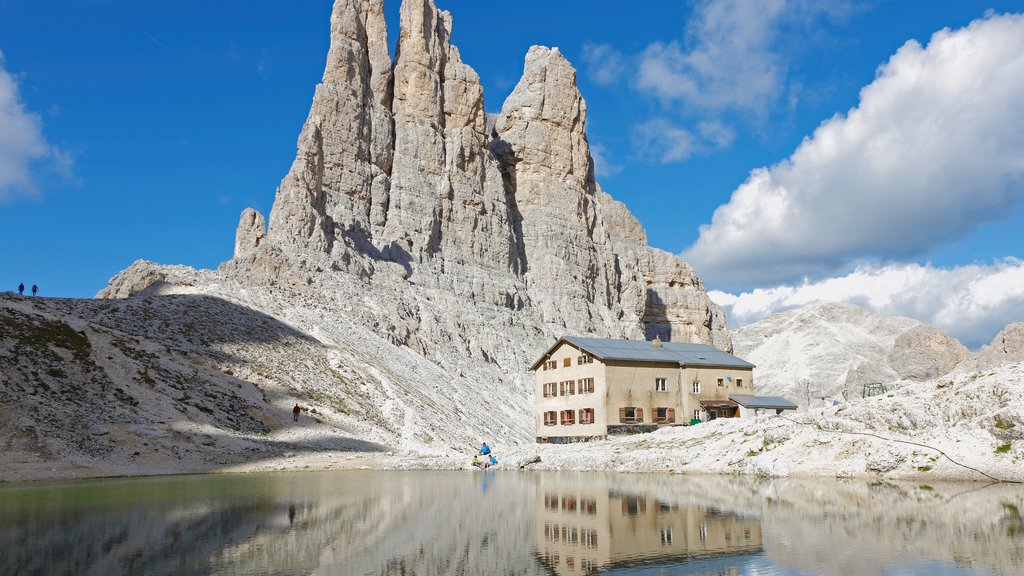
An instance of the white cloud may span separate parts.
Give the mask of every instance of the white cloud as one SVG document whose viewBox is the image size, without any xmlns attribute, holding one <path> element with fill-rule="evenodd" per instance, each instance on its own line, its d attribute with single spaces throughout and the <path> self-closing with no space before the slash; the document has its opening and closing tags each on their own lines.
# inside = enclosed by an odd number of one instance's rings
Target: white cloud
<svg viewBox="0 0 1024 576">
<path fill-rule="evenodd" d="M 20 97 L 16 80 L 5 70 L 2 52 L 0 55 L 0 201 L 7 199 L 14 192 L 33 193 L 35 189 L 31 174 L 31 166 L 34 161 L 48 157 L 51 153 L 51 148 L 42 135 L 41 121 L 38 116 L 27 111 Z M 64 154 L 61 158 L 62 163 L 70 159 Z"/>
<path fill-rule="evenodd" d="M 978 20 L 961 30 L 936 32 L 926 48 L 910 40 L 878 72 L 877 79 L 861 91 L 859 107 L 825 122 L 789 158 L 773 167 L 757 169 L 714 214 L 711 225 L 702 226 L 698 241 L 683 254 L 709 282 L 720 285 L 755 285 L 770 282 L 790 282 L 801 277 L 833 274 L 860 259 L 893 259 L 923 254 L 928 250 L 968 234 L 982 224 L 1002 219 L 1024 196 L 1024 105 L 1024 15 L 1005 15 Z"/>
<path fill-rule="evenodd" d="M 779 49 L 778 35 L 785 32 L 797 34 L 813 25 L 820 16 L 839 18 L 850 10 L 846 1 L 794 0 L 708 0 L 699 4 L 686 30 L 686 41 L 655 42 L 649 45 L 640 56 L 636 79 L 637 87 L 667 102 L 676 101 L 707 110 L 737 109 L 762 112 L 784 92 L 788 69 L 786 56 Z"/>
<path fill-rule="evenodd" d="M 671 163 L 685 160 L 695 155 L 705 154 L 715 149 L 726 147 L 733 141 L 734 133 L 730 128 L 716 121 L 705 121 L 698 124 L 696 133 L 677 125 L 667 118 L 653 118 L 634 127 L 633 138 L 637 150 L 643 158 L 661 163 Z"/>
<path fill-rule="evenodd" d="M 626 67 L 623 55 L 609 44 L 600 44 L 585 42 L 581 54 L 582 61 L 586 66 L 587 73 L 598 85 L 611 85 L 620 80 L 624 75 Z"/>
<path fill-rule="evenodd" d="M 623 167 L 612 162 L 607 149 L 602 145 L 594 143 L 590 147 L 590 153 L 595 165 L 595 174 L 600 177 L 612 176 L 621 172 Z"/>
<path fill-rule="evenodd" d="M 735 328 L 754 322 L 771 313 L 801 307 L 818 302 L 849 302 L 879 313 L 910 317 L 939 327 L 972 348 L 988 343 L 1008 323 L 1024 321 L 1024 261 L 1013 257 L 990 265 L 970 265 L 952 268 L 941 268 L 916 264 L 869 265 L 860 267 L 845 276 L 794 285 L 782 285 L 735 294 L 711 290 L 710 297 L 725 309 L 731 326 Z"/>
</svg>

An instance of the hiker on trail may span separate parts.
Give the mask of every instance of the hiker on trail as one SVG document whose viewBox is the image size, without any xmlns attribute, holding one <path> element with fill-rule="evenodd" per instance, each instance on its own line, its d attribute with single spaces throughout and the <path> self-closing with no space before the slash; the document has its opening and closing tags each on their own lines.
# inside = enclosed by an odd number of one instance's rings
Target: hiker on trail
<svg viewBox="0 0 1024 576">
<path fill-rule="evenodd" d="M 483 442 L 481 447 L 478 454 L 486 456 L 491 454 L 491 450 L 487 443 Z"/>
<path fill-rule="evenodd" d="M 302 409 L 301 408 L 297 403 L 292 410 L 293 414 L 293 421 L 297 422 Z"/>
<path fill-rule="evenodd" d="M 34 284 L 33 285 L 31 289 L 33 298 L 34 297 L 35 297 L 38 291 L 38 286 Z"/>
<path fill-rule="evenodd" d="M 18 288 L 19 296 L 23 296 L 25 287 L 23 283 L 20 283 Z"/>
</svg>

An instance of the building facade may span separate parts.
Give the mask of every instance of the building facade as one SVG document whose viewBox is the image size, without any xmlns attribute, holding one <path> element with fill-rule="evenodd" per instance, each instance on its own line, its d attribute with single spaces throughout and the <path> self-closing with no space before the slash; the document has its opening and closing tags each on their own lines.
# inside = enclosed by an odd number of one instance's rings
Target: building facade
<svg viewBox="0 0 1024 576">
<path fill-rule="evenodd" d="M 708 345 L 667 342 L 584 338 L 568 336 L 560 339 L 531 366 L 535 374 L 536 438 L 538 442 L 572 442 L 604 437 L 610 434 L 649 431 L 665 426 L 687 424 L 723 417 L 737 417 L 739 406 L 728 398 L 734 394 L 754 394 L 753 364 Z"/>
</svg>

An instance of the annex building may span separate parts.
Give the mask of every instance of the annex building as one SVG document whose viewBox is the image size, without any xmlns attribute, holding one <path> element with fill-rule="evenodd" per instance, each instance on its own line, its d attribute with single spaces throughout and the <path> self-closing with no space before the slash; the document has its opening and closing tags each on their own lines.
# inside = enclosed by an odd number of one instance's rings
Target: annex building
<svg viewBox="0 0 1024 576">
<path fill-rule="evenodd" d="M 753 416 L 767 411 L 796 410 L 796 405 L 780 397 L 758 397 L 754 395 L 753 364 L 709 345 L 641 340 L 620 340 L 566 336 L 556 342 L 530 368 L 535 373 L 536 442 L 566 443 L 604 437 L 610 434 L 652 431 L 662 426 L 694 424 L 712 419 Z"/>
</svg>

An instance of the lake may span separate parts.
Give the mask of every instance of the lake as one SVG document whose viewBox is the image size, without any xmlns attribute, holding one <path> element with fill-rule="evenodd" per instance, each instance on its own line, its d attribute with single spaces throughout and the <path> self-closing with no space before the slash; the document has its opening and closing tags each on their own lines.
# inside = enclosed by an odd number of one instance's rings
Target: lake
<svg viewBox="0 0 1024 576">
<path fill-rule="evenodd" d="M 234 475 L 204 475 L 74 482 L 61 484 L 0 484 L 0 574 L 31 574 L 408 575 L 458 574 L 577 575 L 593 573 L 623 575 L 941 575 L 1024 574 L 1024 487 L 1017 485 L 943 484 L 930 485 L 850 480 L 755 479 L 740 477 L 498 471 L 398 472 L 359 471 Z"/>
</svg>

